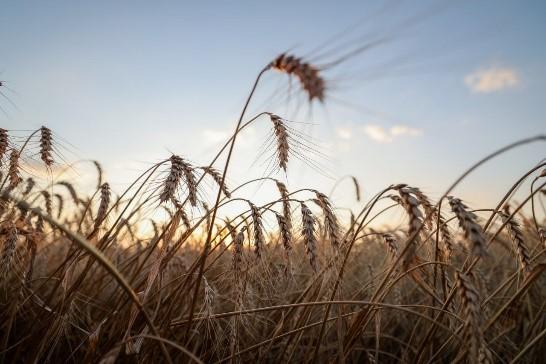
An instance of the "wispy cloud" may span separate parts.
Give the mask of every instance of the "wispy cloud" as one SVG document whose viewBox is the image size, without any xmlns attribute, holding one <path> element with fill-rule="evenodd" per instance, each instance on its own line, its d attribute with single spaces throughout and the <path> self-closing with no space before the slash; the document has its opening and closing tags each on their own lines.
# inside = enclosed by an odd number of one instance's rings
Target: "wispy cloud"
<svg viewBox="0 0 546 364">
<path fill-rule="evenodd" d="M 390 128 L 390 132 L 392 136 L 406 136 L 404 135 L 415 137 L 415 136 L 419 136 L 423 134 L 423 130 L 421 129 L 411 127 L 403 125 L 397 125 Z"/>
<path fill-rule="evenodd" d="M 350 140 L 352 138 L 353 134 L 352 128 L 348 127 L 338 127 L 336 130 L 336 134 L 338 138 L 346 140 Z"/>
<path fill-rule="evenodd" d="M 366 135 L 373 140 L 374 140 L 381 143 L 389 143 L 393 141 L 393 137 L 389 134 L 390 133 L 381 126 L 377 125 L 366 125 L 363 130 Z"/>
<path fill-rule="evenodd" d="M 421 129 L 411 127 L 404 125 L 397 125 L 387 129 L 379 125 L 370 124 L 363 127 L 363 132 L 371 139 L 380 143 L 390 143 L 398 138 L 407 136 L 411 137 L 415 137 L 419 136 L 423 134 L 423 130 Z"/>
<path fill-rule="evenodd" d="M 507 68 L 491 67 L 491 68 L 479 70 L 468 75 L 464 79 L 465 84 L 474 92 L 479 93 L 489 93 L 509 88 L 515 87 L 520 82 L 518 74 L 516 70 L 511 68 Z"/>
</svg>

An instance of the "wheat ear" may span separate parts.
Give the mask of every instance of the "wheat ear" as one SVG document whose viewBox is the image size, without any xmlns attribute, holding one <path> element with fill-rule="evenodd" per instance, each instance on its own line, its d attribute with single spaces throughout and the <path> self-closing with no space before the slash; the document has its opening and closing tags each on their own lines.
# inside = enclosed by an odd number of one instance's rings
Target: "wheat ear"
<svg viewBox="0 0 546 364">
<path fill-rule="evenodd" d="M 322 193 L 316 190 L 315 193 L 318 203 L 322 210 L 324 215 L 324 224 L 326 232 L 333 247 L 336 252 L 340 251 L 339 250 L 340 244 L 340 227 L 336 216 L 333 211 L 331 204 L 327 196 Z"/>
<path fill-rule="evenodd" d="M 16 227 L 13 225 L 8 228 L 7 232 L 7 236 L 4 242 L 0 259 L 0 276 L 3 280 L 7 277 L 11 270 L 15 254 L 18 237 L 18 232 Z"/>
<path fill-rule="evenodd" d="M 518 258 L 521 267 L 524 272 L 528 273 L 531 268 L 531 261 L 529 252 L 524 241 L 524 236 L 520 226 L 516 219 L 507 214 L 503 212 L 499 212 L 499 213 L 504 224 L 506 221 L 506 227 L 509 233 L 513 243 L 515 253 Z"/>
<path fill-rule="evenodd" d="M 282 168 L 286 173 L 289 156 L 290 147 L 289 146 L 289 137 L 287 129 L 283 121 L 279 116 L 270 113 L 270 118 L 273 124 L 274 133 L 277 141 L 277 160 L 280 168 Z"/>
<path fill-rule="evenodd" d="M 6 129 L 0 128 L 0 167 L 1 167 L 3 163 L 3 159 L 8 149 L 9 145 L 9 139 L 8 132 Z"/>
<path fill-rule="evenodd" d="M 24 197 L 28 196 L 32 191 L 36 184 L 35 180 L 31 177 L 28 177 L 26 180 L 26 184 L 25 189 L 22 194 L 23 196 Z"/>
<path fill-rule="evenodd" d="M 389 233 L 383 233 L 382 236 L 383 240 L 392 260 L 396 259 L 398 255 L 398 247 L 397 243 L 396 238 L 393 234 Z"/>
<path fill-rule="evenodd" d="M 49 167 L 53 164 L 53 150 L 52 133 L 50 129 L 44 126 L 40 127 L 40 156 L 45 165 Z"/>
<path fill-rule="evenodd" d="M 52 203 L 51 196 L 49 192 L 45 190 L 40 191 L 40 192 L 43 197 L 45 202 L 45 206 L 46 212 L 48 215 L 52 216 Z"/>
<path fill-rule="evenodd" d="M 290 255 L 292 248 L 292 236 L 290 227 L 289 227 L 285 217 L 280 214 L 276 213 L 275 215 L 279 226 L 279 235 L 285 254 L 286 265 L 285 270 L 285 274 L 289 274 L 291 271 L 291 264 Z"/>
<path fill-rule="evenodd" d="M 302 235 L 306 250 L 311 266 L 315 273 L 318 272 L 317 245 L 317 240 L 315 234 L 315 220 L 313 215 L 311 211 L 305 203 L 301 202 L 302 226 Z"/>
<path fill-rule="evenodd" d="M 253 231 L 254 248 L 255 255 L 257 259 L 262 259 L 262 253 L 264 248 L 265 240 L 264 236 L 263 229 L 262 217 L 258 208 L 252 202 L 248 201 L 251 211 L 251 216 L 253 223 L 253 227 L 252 231 Z"/>
<path fill-rule="evenodd" d="M 286 223 L 289 229 L 293 228 L 292 227 L 292 223 L 291 210 L 288 190 L 287 189 L 285 185 L 281 182 L 277 180 L 276 181 L 276 185 L 280 195 L 281 195 L 281 198 L 283 214 Z"/>
<path fill-rule="evenodd" d="M 403 185 L 397 188 L 399 195 L 400 195 L 399 200 L 402 205 L 405 209 L 409 217 L 408 230 L 408 236 L 411 237 L 419 231 L 423 222 L 423 216 L 419 208 L 420 202 L 411 194 L 411 190 Z M 408 268 L 411 262 L 415 261 L 416 255 L 416 246 L 419 241 L 419 237 L 417 236 L 413 240 L 408 243 L 412 245 L 408 249 L 403 261 L 404 267 Z"/>
<path fill-rule="evenodd" d="M 477 222 L 477 217 L 474 213 L 467 210 L 467 206 L 459 199 L 452 196 L 448 197 L 451 208 L 459 221 L 459 225 L 463 230 L 465 239 L 471 244 L 471 251 L 472 255 L 482 257 L 487 256 L 486 243 L 482 227 Z"/>
<path fill-rule="evenodd" d="M 222 188 L 222 191 L 227 198 L 231 198 L 231 194 L 226 184 L 227 183 L 222 183 L 222 176 L 220 172 L 214 168 L 212 167 L 201 167 L 202 170 L 207 174 L 212 177 L 215 182 L 218 186 Z"/>
<path fill-rule="evenodd" d="M 9 184 L 9 189 L 13 189 L 19 185 L 22 180 L 20 173 L 20 167 L 19 163 L 20 157 L 20 153 L 16 149 L 12 149 L 10 156 L 8 172 Z"/>
<path fill-rule="evenodd" d="M 468 352 L 469 360 L 474 363 L 480 363 L 479 356 L 480 349 L 484 347 L 483 335 L 481 329 L 481 325 L 483 321 L 479 294 L 472 280 L 473 276 L 469 273 L 467 274 L 460 272 L 456 272 L 457 287 L 461 301 L 462 311 L 462 317 L 465 322 L 464 331 L 464 336 L 469 345 Z"/>
<path fill-rule="evenodd" d="M 325 98 L 325 81 L 321 76 L 318 68 L 293 55 L 281 54 L 275 60 L 271 62 L 270 67 L 276 70 L 287 74 L 296 76 L 305 92 L 307 93 L 309 101 L 317 100 L 323 102 Z"/>
<path fill-rule="evenodd" d="M 99 228 L 103 221 L 106 217 L 107 211 L 110 203 L 111 195 L 111 191 L 108 183 L 104 182 L 100 189 L 100 201 L 94 226 L 95 229 Z"/>
</svg>

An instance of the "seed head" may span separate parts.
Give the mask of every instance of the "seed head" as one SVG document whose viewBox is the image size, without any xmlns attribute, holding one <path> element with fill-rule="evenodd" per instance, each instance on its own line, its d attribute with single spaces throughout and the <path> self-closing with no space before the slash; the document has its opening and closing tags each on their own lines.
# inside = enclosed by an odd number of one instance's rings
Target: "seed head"
<svg viewBox="0 0 546 364">
<path fill-rule="evenodd" d="M 49 167 L 53 164 L 53 159 L 52 154 L 53 150 L 52 139 L 52 133 L 50 129 L 44 126 L 40 128 L 41 137 L 40 138 L 40 155 L 43 162 Z"/>
<path fill-rule="evenodd" d="M 316 99 L 320 102 L 323 102 L 325 97 L 325 80 L 321 77 L 319 69 L 297 57 L 285 54 L 280 54 L 269 66 L 276 70 L 287 74 L 296 76 L 302 87 L 307 94 L 310 102 Z"/>
</svg>

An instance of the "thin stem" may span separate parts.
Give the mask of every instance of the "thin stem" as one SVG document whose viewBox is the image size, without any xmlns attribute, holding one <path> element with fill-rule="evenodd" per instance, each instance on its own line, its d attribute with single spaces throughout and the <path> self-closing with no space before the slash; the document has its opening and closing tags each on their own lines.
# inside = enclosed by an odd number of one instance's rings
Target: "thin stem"
<svg viewBox="0 0 546 364">
<path fill-rule="evenodd" d="M 54 225 L 64 233 L 82 249 L 86 251 L 91 255 L 105 268 L 107 272 L 111 274 L 121 287 L 127 294 L 143 315 L 147 324 L 155 336 L 160 337 L 159 333 L 152 320 L 140 301 L 137 295 L 126 280 L 112 263 L 108 259 L 103 253 L 81 236 L 67 229 L 64 225 L 48 215 L 43 213 L 40 209 L 32 207 L 26 202 L 12 196 L 7 192 L 3 192 L 2 199 L 14 201 L 18 206 L 39 216 L 52 225 Z M 172 364 L 172 360 L 163 342 L 160 341 L 159 344 L 167 362 Z"/>
<path fill-rule="evenodd" d="M 211 221 L 214 222 L 216 217 L 217 209 L 222 193 L 223 188 L 225 184 L 225 179 L 238 133 L 244 116 L 261 77 L 269 68 L 268 66 L 261 70 L 256 79 L 249 95 L 246 101 L 236 126 L 230 145 L 224 168 L 222 172 L 222 176 L 212 213 Z M 210 245 L 214 223 L 212 223 L 209 228 L 207 234 L 207 238 L 203 252 L 200 258 L 200 265 L 190 308 L 189 317 L 189 322 L 186 333 L 186 337 L 190 338 L 189 334 L 191 329 L 194 312 L 198 294 L 208 252 Z"/>
</svg>

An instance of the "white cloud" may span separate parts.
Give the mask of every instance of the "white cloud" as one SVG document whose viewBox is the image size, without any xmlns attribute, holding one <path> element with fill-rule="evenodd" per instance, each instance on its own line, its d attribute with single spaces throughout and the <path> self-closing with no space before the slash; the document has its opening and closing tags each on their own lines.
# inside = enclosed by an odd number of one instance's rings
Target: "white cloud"
<svg viewBox="0 0 546 364">
<path fill-rule="evenodd" d="M 381 126 L 377 125 L 366 125 L 363 130 L 366 135 L 373 140 L 374 140 L 381 143 L 389 143 L 393 141 L 393 137 L 389 134 L 390 133 Z"/>
<path fill-rule="evenodd" d="M 411 127 L 404 125 L 396 125 L 386 130 L 383 126 L 372 124 L 368 125 L 364 126 L 363 131 L 369 138 L 380 143 L 391 143 L 396 139 L 404 136 L 415 137 L 419 136 L 423 134 L 423 130 Z"/>
<path fill-rule="evenodd" d="M 341 139 L 348 140 L 352 138 L 353 132 L 351 128 L 347 127 L 340 127 L 336 129 L 336 133 L 337 137 Z"/>
<path fill-rule="evenodd" d="M 415 136 L 419 136 L 423 134 L 423 130 L 403 125 L 397 125 L 390 128 L 390 132 L 393 137 L 396 136 L 403 136 L 405 135 L 415 137 Z"/>
<path fill-rule="evenodd" d="M 479 70 L 464 77 L 465 84 L 474 92 L 481 93 L 488 93 L 514 87 L 519 84 L 519 76 L 515 69 L 507 68 L 491 67 L 491 68 Z"/>
</svg>

